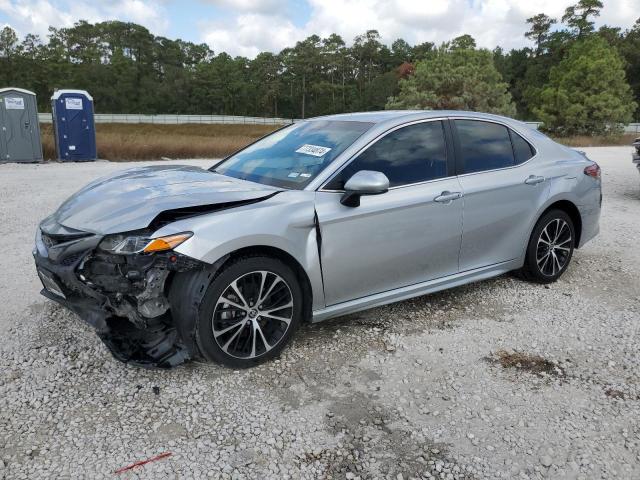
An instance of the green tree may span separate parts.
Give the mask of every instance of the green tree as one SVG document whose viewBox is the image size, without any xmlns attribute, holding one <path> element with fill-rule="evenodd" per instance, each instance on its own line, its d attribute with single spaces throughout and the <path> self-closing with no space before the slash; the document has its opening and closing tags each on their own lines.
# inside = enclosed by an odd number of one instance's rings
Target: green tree
<svg viewBox="0 0 640 480">
<path fill-rule="evenodd" d="M 632 114 L 636 107 L 629 85 L 626 80 L 623 61 L 617 51 L 600 37 L 592 36 L 576 42 L 569 50 L 566 58 L 551 70 L 549 82 L 541 92 L 541 106 L 536 112 L 547 130 L 559 135 L 594 134 L 615 134 L 621 132 L 621 126 L 631 121 Z"/>
<path fill-rule="evenodd" d="M 505 83 L 494 64 L 492 53 L 487 50 L 473 48 L 466 37 L 462 42 L 455 42 L 453 46 L 446 44 L 434 51 L 432 59 L 417 62 L 415 74 L 407 79 L 400 81 L 400 91 L 397 96 L 389 99 L 386 108 L 431 109 L 449 109 L 481 111 L 509 115 L 515 115 L 515 109 Z"/>
<path fill-rule="evenodd" d="M 536 55 L 540 55 L 544 51 L 545 45 L 549 37 L 550 28 L 557 22 L 557 20 L 548 16 L 543 13 L 541 13 L 527 19 L 526 23 L 530 25 L 530 29 L 525 33 L 525 37 L 533 41 L 536 46 Z"/>
<path fill-rule="evenodd" d="M 7 26 L 0 30 L 0 64 L 2 67 L 0 70 L 0 79 L 7 84 L 11 84 L 14 77 L 15 58 L 17 54 L 18 38 L 15 31 L 11 28 Z"/>
<path fill-rule="evenodd" d="M 598 17 L 603 6 L 602 0 L 579 0 L 577 4 L 572 6 L 567 7 L 561 20 L 579 37 L 583 36 L 584 34 L 593 32 L 594 24 L 590 17 Z"/>
<path fill-rule="evenodd" d="M 619 49 L 626 62 L 626 74 L 630 85 L 634 93 L 634 98 L 636 99 L 636 103 L 640 103 L 640 17 L 635 23 L 632 29 L 625 32 L 624 37 L 620 44 Z M 640 119 L 640 105 L 637 108 L 635 120 Z"/>
<path fill-rule="evenodd" d="M 449 43 L 449 47 L 451 50 L 458 49 L 476 49 L 476 41 L 472 36 L 468 34 L 464 34 L 453 39 Z"/>
</svg>

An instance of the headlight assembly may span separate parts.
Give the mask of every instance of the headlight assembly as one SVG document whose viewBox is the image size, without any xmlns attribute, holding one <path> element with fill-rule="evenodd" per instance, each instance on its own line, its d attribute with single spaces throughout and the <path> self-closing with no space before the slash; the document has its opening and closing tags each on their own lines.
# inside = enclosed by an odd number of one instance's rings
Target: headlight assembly
<svg viewBox="0 0 640 480">
<path fill-rule="evenodd" d="M 150 238 L 146 236 L 135 235 L 131 236 L 123 235 L 109 235 L 102 240 L 99 246 L 100 249 L 116 254 L 120 254 L 124 255 L 140 253 L 150 253 L 166 251 L 174 249 L 192 236 L 193 232 L 182 232 L 184 233 L 175 234 L 154 238 Z"/>
</svg>

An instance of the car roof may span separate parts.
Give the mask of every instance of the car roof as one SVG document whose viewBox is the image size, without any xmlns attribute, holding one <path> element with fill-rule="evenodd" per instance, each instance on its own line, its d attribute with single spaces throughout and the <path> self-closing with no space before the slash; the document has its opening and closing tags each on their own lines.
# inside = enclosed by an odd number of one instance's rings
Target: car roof
<svg viewBox="0 0 640 480">
<path fill-rule="evenodd" d="M 392 126 L 416 120 L 446 117 L 460 117 L 473 118 L 487 120 L 494 120 L 505 123 L 514 124 L 520 124 L 522 123 L 511 118 L 493 114 L 469 111 L 455 110 L 387 110 L 383 111 L 359 112 L 350 113 L 336 114 L 311 118 L 307 121 L 329 120 L 330 121 L 353 121 L 366 122 L 376 124 L 385 124 L 385 126 Z"/>
</svg>

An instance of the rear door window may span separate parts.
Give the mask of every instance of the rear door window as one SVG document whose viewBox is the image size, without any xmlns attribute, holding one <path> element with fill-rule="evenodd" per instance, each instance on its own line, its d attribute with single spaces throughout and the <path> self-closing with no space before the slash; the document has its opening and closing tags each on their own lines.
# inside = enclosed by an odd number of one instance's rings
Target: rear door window
<svg viewBox="0 0 640 480">
<path fill-rule="evenodd" d="M 441 121 L 431 121 L 411 125 L 397 129 L 383 137 L 364 151 L 324 187 L 329 190 L 343 190 L 345 182 L 358 171 L 367 170 L 382 172 L 388 177 L 391 187 L 401 186 L 445 177 L 448 175 L 447 166 L 446 146 L 443 125 Z"/>
<path fill-rule="evenodd" d="M 454 120 L 459 142 L 461 159 L 463 166 L 463 174 L 510 167 L 515 165 L 514 153 L 508 129 L 504 126 L 496 123 L 474 120 Z"/>
</svg>

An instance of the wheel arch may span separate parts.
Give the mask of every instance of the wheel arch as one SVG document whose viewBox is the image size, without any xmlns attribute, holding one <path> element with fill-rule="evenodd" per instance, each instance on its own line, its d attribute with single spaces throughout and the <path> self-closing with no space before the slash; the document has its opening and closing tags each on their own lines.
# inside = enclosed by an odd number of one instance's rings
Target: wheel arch
<svg viewBox="0 0 640 480">
<path fill-rule="evenodd" d="M 562 199 L 555 201 L 546 207 L 538 216 L 534 225 L 548 212 L 555 209 L 563 211 L 571 218 L 574 228 L 576 236 L 575 246 L 576 250 L 580 244 L 582 232 L 582 218 L 579 209 L 571 200 Z"/>
</svg>

